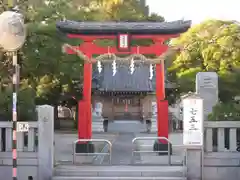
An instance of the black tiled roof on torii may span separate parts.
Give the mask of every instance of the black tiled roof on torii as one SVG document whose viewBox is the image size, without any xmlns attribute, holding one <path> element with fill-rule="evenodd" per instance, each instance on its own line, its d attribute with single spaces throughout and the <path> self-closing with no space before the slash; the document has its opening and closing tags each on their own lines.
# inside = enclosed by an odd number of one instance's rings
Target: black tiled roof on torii
<svg viewBox="0 0 240 180">
<path fill-rule="evenodd" d="M 97 35 L 103 34 L 106 35 L 122 33 L 139 34 L 177 34 L 185 32 L 189 29 L 191 25 L 191 21 L 185 21 L 181 20 L 170 22 L 98 22 L 84 21 L 78 22 L 80 21 L 74 21 L 66 20 L 64 21 L 60 21 L 56 23 L 56 26 L 58 30 L 64 33 L 76 34 Z"/>
</svg>

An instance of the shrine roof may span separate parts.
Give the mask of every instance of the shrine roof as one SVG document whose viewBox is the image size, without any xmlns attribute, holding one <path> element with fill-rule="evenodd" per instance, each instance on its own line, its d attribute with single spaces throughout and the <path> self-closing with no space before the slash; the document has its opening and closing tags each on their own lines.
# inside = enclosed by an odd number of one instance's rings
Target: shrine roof
<svg viewBox="0 0 240 180">
<path fill-rule="evenodd" d="M 73 34 L 97 35 L 108 35 L 121 33 L 140 34 L 176 34 L 185 32 L 189 29 L 191 25 L 191 21 L 185 21 L 181 20 L 170 22 L 100 22 L 82 21 L 84 22 L 66 20 L 64 21 L 60 21 L 56 23 L 56 26 L 58 30 L 64 33 Z"/>
<path fill-rule="evenodd" d="M 94 88 L 99 90 L 100 91 L 110 91 L 139 92 L 155 92 L 156 86 L 155 80 L 156 81 L 155 73 L 154 72 L 152 80 L 149 79 L 149 74 L 150 74 L 149 70 L 149 65 L 144 64 L 140 65 L 136 65 L 135 70 L 133 74 L 130 74 L 129 67 L 128 65 L 122 65 L 117 67 L 117 72 L 114 77 L 113 75 L 112 66 L 111 64 L 108 64 L 104 65 L 101 73 L 98 73 L 97 69 L 95 66 L 93 69 L 93 86 Z M 168 84 L 170 83 L 166 84 L 166 88 L 170 88 L 172 87 L 167 86 L 171 84 Z"/>
</svg>

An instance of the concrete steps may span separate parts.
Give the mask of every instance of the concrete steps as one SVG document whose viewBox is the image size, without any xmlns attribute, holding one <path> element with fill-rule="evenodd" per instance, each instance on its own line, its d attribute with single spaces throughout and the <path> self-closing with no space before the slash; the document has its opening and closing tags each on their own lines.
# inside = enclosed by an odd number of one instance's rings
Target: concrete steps
<svg viewBox="0 0 240 180">
<path fill-rule="evenodd" d="M 158 180 L 186 180 L 185 175 L 185 168 L 181 166 L 82 166 L 66 165 L 62 165 L 55 168 L 54 176 L 51 180 L 104 180 L 102 179 L 109 180 L 138 180 L 136 179 L 143 180 L 149 180 L 153 179 Z"/>
<path fill-rule="evenodd" d="M 97 115 L 93 113 L 92 116 L 92 132 L 104 132 L 103 125 L 103 121 L 105 120 L 101 117 L 103 116 L 97 116 Z"/>
<path fill-rule="evenodd" d="M 104 132 L 103 125 L 103 121 L 92 121 L 92 132 Z"/>
<path fill-rule="evenodd" d="M 152 120 L 152 123 L 151 132 L 154 133 L 158 131 L 157 122 L 156 120 Z"/>
<path fill-rule="evenodd" d="M 149 177 L 81 177 L 83 176 L 75 177 L 67 177 L 59 176 L 55 176 L 51 179 L 54 180 L 187 180 L 187 178 L 183 177 L 157 177 L 153 176 Z"/>
</svg>

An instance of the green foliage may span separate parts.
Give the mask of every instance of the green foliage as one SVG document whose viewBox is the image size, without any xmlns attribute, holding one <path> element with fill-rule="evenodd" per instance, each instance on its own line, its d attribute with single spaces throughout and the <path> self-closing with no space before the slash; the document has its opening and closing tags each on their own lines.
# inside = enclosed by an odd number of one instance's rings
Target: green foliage
<svg viewBox="0 0 240 180">
<path fill-rule="evenodd" d="M 132 39 L 131 41 L 131 45 L 132 47 L 137 46 L 149 46 L 153 44 L 153 41 L 150 39 Z M 115 47 L 117 43 L 117 41 L 116 40 L 106 39 L 98 39 L 100 40 L 96 40 L 95 43 L 97 45 L 103 47 Z"/>
<path fill-rule="evenodd" d="M 157 15 L 159 14 L 153 13 L 148 17 L 147 18 L 148 21 L 157 22 L 164 22 L 165 21 L 164 17 Z"/>
<path fill-rule="evenodd" d="M 213 112 L 208 116 L 209 120 L 214 121 L 240 121 L 240 105 L 237 103 L 219 103 L 213 108 Z"/>
<path fill-rule="evenodd" d="M 18 93 L 18 102 L 17 100 L 18 108 L 18 112 L 20 112 L 18 115 L 18 120 L 23 121 L 34 121 L 36 120 L 35 101 L 34 96 L 34 92 L 31 88 L 27 87 L 23 87 L 25 88 L 21 88 Z M 8 120 L 11 120 L 12 118 L 12 89 L 11 87 L 7 87 L 4 92 L 0 92 L 0 100 L 1 98 L 0 105 L 0 114 L 5 116 Z"/>
<path fill-rule="evenodd" d="M 168 64 L 170 64 L 168 69 L 170 76 L 171 74 L 172 81 L 177 82 L 179 86 L 180 93 L 184 92 L 195 91 L 195 77 L 198 72 L 217 72 L 219 76 L 219 92 L 221 101 L 225 102 L 227 101 L 231 101 L 235 96 L 240 94 L 240 89 L 238 88 L 240 73 L 239 75 L 240 63 L 240 29 L 239 24 L 231 21 L 209 20 L 202 23 L 191 28 L 187 32 L 182 34 L 179 38 L 174 39 L 171 43 L 172 45 L 181 46 L 184 48 L 180 53 L 173 55 L 172 59 L 168 59 Z"/>
<path fill-rule="evenodd" d="M 161 21 L 165 20 L 160 16 L 154 14 L 148 17 L 145 14 L 145 10 L 137 0 L 91 0 L 87 1 L 63 0 L 38 1 L 28 0 L 19 0 L 18 4 L 20 8 L 20 12 L 24 14 L 28 33 L 25 45 L 19 53 L 19 60 L 21 67 L 21 79 L 19 93 L 19 102 L 18 107 L 21 120 L 30 120 L 35 118 L 35 110 L 34 104 L 49 104 L 57 106 L 62 99 L 66 101 L 73 96 L 78 98 L 80 94 L 79 89 L 79 85 L 82 81 L 83 60 L 74 55 L 66 55 L 61 52 L 63 43 L 68 43 L 72 45 L 77 45 L 81 44 L 81 40 L 68 39 L 58 32 L 55 27 L 56 21 L 66 19 L 81 21 L 89 20 L 94 21 L 146 21 L 144 20 Z M 0 53 L 0 113 L 5 115 L 11 120 L 12 97 L 11 84 L 12 65 L 11 59 L 7 58 L 4 53 Z M 0 11 L 7 9 L 7 5 L 1 2 Z M 62 98 L 63 94 L 66 98 Z M 106 44 L 105 41 L 102 45 Z"/>
<path fill-rule="evenodd" d="M 56 105 L 59 101 L 59 96 L 63 93 L 72 91 L 74 94 L 73 85 L 74 79 L 81 77 L 82 65 L 82 60 L 75 56 L 68 56 L 62 53 L 62 44 L 65 43 L 77 44 L 77 42 L 68 40 L 57 33 L 55 26 L 56 20 L 66 17 L 72 20 L 74 15 L 76 20 L 78 16 L 83 17 L 83 12 L 81 11 L 77 12 L 73 10 L 74 7 L 65 1 L 60 0 L 56 0 L 47 5 L 43 4 L 39 7 L 35 6 L 31 6 L 31 4 L 21 4 L 20 8 L 26 10 L 24 13 L 26 18 L 28 35 L 24 46 L 20 52 L 19 50 L 19 60 L 21 67 L 21 79 L 19 95 L 18 109 L 20 113 L 20 119 L 25 120 L 30 120 L 35 118 L 35 111 L 31 110 L 35 107 L 35 103 L 40 104 L 47 104 Z M 3 52 L 0 55 L 0 90 L 1 100 L 0 107 L 1 111 L 0 114 L 6 115 L 8 119 L 11 119 L 12 97 L 12 93 L 11 89 L 7 88 L 11 82 L 12 67 L 11 59 L 7 58 Z M 71 12 L 76 12 L 75 14 Z"/>
</svg>

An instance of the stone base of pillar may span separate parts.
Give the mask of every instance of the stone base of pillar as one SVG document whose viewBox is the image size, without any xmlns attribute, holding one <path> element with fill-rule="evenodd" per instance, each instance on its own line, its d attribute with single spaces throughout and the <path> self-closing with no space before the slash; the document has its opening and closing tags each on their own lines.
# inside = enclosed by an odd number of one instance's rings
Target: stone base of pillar
<svg viewBox="0 0 240 180">
<path fill-rule="evenodd" d="M 75 152 L 78 153 L 94 153 L 95 152 L 95 148 L 93 143 L 91 142 L 87 142 L 85 143 L 80 143 L 82 144 L 78 143 L 76 144 L 75 148 Z"/>
<path fill-rule="evenodd" d="M 103 123 L 104 120 L 103 117 L 94 115 L 92 117 L 92 132 L 104 132 Z"/>
<path fill-rule="evenodd" d="M 108 132 L 108 125 L 109 121 L 108 120 L 104 120 L 103 123 L 104 132 Z"/>
<path fill-rule="evenodd" d="M 203 152 L 202 147 L 194 147 L 196 148 L 189 147 L 192 149 L 187 148 L 186 153 L 186 161 L 187 175 L 187 179 L 196 180 L 202 180 L 203 178 L 203 174 L 202 169 L 203 171 L 202 163 L 204 163 L 203 160 L 204 153 Z M 232 179 L 231 177 L 230 179 Z"/>
<path fill-rule="evenodd" d="M 168 144 L 167 142 L 165 143 L 161 143 L 161 142 L 157 140 L 156 142 L 155 140 L 153 147 L 153 151 L 158 151 L 158 155 L 160 156 L 161 155 L 172 155 L 172 144 Z"/>
</svg>

